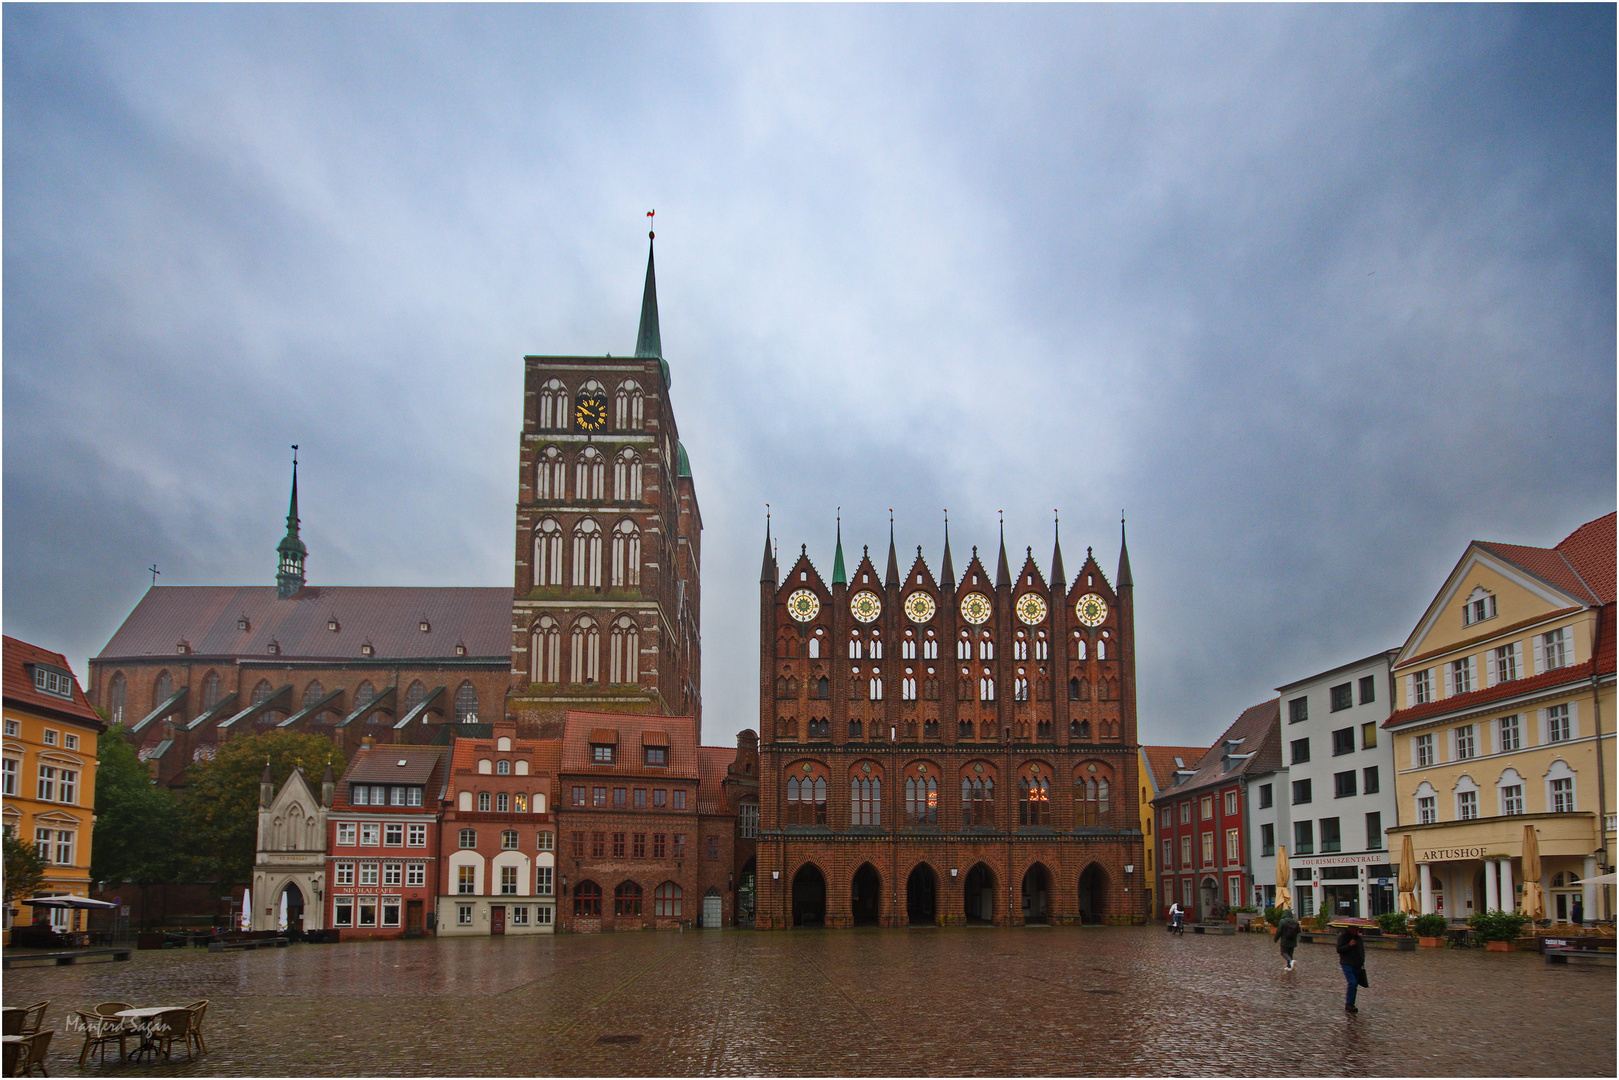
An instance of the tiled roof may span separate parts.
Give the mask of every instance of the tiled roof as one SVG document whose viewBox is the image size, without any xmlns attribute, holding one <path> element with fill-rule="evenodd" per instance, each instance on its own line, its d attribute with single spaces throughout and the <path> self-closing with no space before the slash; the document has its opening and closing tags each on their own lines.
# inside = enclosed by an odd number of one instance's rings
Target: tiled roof
<svg viewBox="0 0 1619 1080">
<path fill-rule="evenodd" d="M 467 659 L 510 656 L 511 588 L 395 587 L 306 587 L 293 597 L 281 600 L 273 586 L 159 586 L 150 588 L 96 659 L 172 657 L 183 640 L 196 655 L 264 657 L 273 641 L 283 659 L 312 658 L 360 659 L 363 645 L 371 644 L 374 658 L 454 659 L 457 644 L 465 646 Z M 241 631 L 238 621 L 246 617 L 249 629 Z M 338 630 L 329 630 L 329 620 L 337 621 Z M 425 619 L 429 632 L 419 630 Z"/>
<path fill-rule="evenodd" d="M 1148 746 L 1143 745 L 1141 750 L 1151 771 L 1151 777 L 1155 791 L 1162 791 L 1172 786 L 1176 767 L 1174 759 L 1178 757 L 1190 767 L 1195 767 L 1195 763 L 1205 754 L 1206 747 Z"/>
<path fill-rule="evenodd" d="M 1279 729 L 1279 697 L 1252 707 L 1244 711 L 1213 745 L 1203 751 L 1195 767 L 1196 772 L 1179 786 L 1173 786 L 1162 792 L 1159 798 L 1178 797 L 1188 792 L 1224 782 L 1245 774 L 1257 774 L 1273 771 L 1280 766 Z M 1233 763 L 1230 769 L 1223 767 L 1227 740 L 1242 740 L 1236 748 L 1236 753 L 1253 756 Z"/>
<path fill-rule="evenodd" d="M 21 707 L 47 710 L 81 719 L 101 732 L 106 727 L 91 706 L 64 656 L 9 636 L 3 636 L 3 660 L 4 664 L 3 695 L 6 700 Z M 65 698 L 39 690 L 34 683 L 31 666 L 37 663 L 56 668 L 70 676 L 72 698 Z"/>
<path fill-rule="evenodd" d="M 407 809 L 436 813 L 444 793 L 449 755 L 448 748 L 436 746 L 398 745 L 387 744 L 361 748 L 349 764 L 335 790 L 333 809 L 349 809 L 352 805 L 350 801 L 350 784 L 395 782 L 424 785 L 424 807 Z M 402 759 L 409 762 L 404 768 L 396 763 Z"/>
<path fill-rule="evenodd" d="M 713 814 L 726 812 L 723 797 L 723 785 L 731 764 L 736 759 L 735 747 L 698 747 L 699 787 L 697 803 L 698 813 Z"/>
<path fill-rule="evenodd" d="M 1553 548 L 1546 548 L 1478 541 L 1478 546 L 1514 564 L 1582 601 L 1599 604 L 1615 602 L 1616 545 L 1615 514 L 1611 513 L 1581 526 Z"/>
<path fill-rule="evenodd" d="M 561 754 L 560 771 L 571 773 L 599 773 L 605 775 L 641 775 L 697 779 L 699 771 L 698 755 L 695 743 L 695 720 L 691 717 L 570 711 L 565 716 Z M 669 739 L 669 764 L 665 767 L 644 768 L 642 756 L 642 734 L 648 731 L 666 732 Z M 617 732 L 618 761 L 611 765 L 599 765 L 592 762 L 591 743 L 600 740 L 603 729 Z"/>
</svg>

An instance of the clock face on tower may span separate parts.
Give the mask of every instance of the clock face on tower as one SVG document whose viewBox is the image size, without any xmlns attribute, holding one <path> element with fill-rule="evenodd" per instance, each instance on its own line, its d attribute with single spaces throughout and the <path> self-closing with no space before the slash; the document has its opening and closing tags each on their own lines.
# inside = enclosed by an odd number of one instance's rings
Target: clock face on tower
<svg viewBox="0 0 1619 1080">
<path fill-rule="evenodd" d="M 1088 627 L 1095 627 L 1099 625 L 1107 618 L 1108 608 L 1104 600 L 1096 594 L 1092 593 L 1080 598 L 1076 605 L 1076 616 L 1081 623 Z"/>
<path fill-rule="evenodd" d="M 918 624 L 923 624 L 932 620 L 936 611 L 936 605 L 932 596 L 925 592 L 917 591 L 910 594 L 904 602 L 904 611 L 911 621 Z"/>
<path fill-rule="evenodd" d="M 1015 609 L 1020 621 L 1029 626 L 1034 626 L 1044 622 L 1047 616 L 1048 609 L 1044 598 L 1033 592 L 1021 595 L 1016 604 Z"/>
<path fill-rule="evenodd" d="M 820 600 L 813 591 L 806 589 L 798 589 L 789 596 L 787 602 L 787 610 L 793 619 L 801 623 L 806 623 L 814 619 L 820 611 Z"/>
<path fill-rule="evenodd" d="M 605 427 L 607 416 L 607 407 L 605 398 L 595 394 L 581 394 L 576 403 L 575 418 L 580 429 L 589 432 L 595 432 Z"/>
<path fill-rule="evenodd" d="M 979 625 L 987 621 L 990 616 L 992 609 L 989 599 L 981 593 L 973 592 L 965 596 L 960 603 L 960 611 L 964 620 L 972 625 Z"/>
<path fill-rule="evenodd" d="M 881 610 L 881 601 L 877 594 L 868 590 L 856 593 L 850 600 L 850 607 L 851 613 L 857 621 L 866 624 L 873 622 L 879 617 Z"/>
</svg>

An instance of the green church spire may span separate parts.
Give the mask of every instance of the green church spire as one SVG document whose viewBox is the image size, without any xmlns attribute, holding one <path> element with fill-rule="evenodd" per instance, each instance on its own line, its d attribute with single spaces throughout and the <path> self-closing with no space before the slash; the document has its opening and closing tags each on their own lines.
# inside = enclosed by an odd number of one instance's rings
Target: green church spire
<svg viewBox="0 0 1619 1080">
<path fill-rule="evenodd" d="M 295 595 L 305 584 L 304 563 L 308 550 L 299 537 L 299 523 L 297 493 L 296 453 L 298 446 L 293 444 L 294 455 L 291 494 L 287 519 L 287 532 L 277 548 L 278 556 L 277 591 L 278 597 L 285 598 Z"/>
<path fill-rule="evenodd" d="M 837 529 L 837 538 L 833 571 L 833 585 L 846 584 L 847 580 L 843 553 L 841 545 L 841 517 L 839 513 Z"/>
<path fill-rule="evenodd" d="M 666 387 L 671 383 L 669 366 L 663 358 L 656 293 L 653 244 L 655 233 L 649 229 L 649 251 L 640 322 L 635 351 L 636 358 L 655 358 L 659 360 Z M 649 212 L 648 217 L 652 217 L 654 212 Z"/>
</svg>

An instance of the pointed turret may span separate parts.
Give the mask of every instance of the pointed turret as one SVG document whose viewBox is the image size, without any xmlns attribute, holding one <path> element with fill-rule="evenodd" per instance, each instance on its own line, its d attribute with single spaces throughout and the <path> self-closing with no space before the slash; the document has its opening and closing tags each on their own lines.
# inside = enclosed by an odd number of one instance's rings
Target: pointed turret
<svg viewBox="0 0 1619 1080">
<path fill-rule="evenodd" d="M 1119 589 L 1129 588 L 1133 586 L 1128 555 L 1125 533 L 1125 523 L 1121 516 L 1121 547 L 1118 573 L 1116 581 Z"/>
<path fill-rule="evenodd" d="M 1011 584 L 1009 569 L 1004 540 L 1004 523 L 1001 524 L 999 550 L 995 584 L 997 588 L 1005 587 L 1009 588 Z"/>
<path fill-rule="evenodd" d="M 654 247 L 655 233 L 649 230 L 649 254 L 643 296 L 643 302 L 635 352 L 636 358 L 656 358 L 659 362 L 666 387 L 671 383 L 670 370 L 662 352 L 656 292 L 654 261 Z"/>
<path fill-rule="evenodd" d="M 328 762 L 322 778 L 321 800 L 323 805 L 329 807 L 333 805 L 335 793 L 335 776 L 331 766 Z"/>
<path fill-rule="evenodd" d="M 841 517 L 839 517 L 837 527 L 837 536 L 833 572 L 833 586 L 847 583 L 847 578 L 841 542 Z"/>
<path fill-rule="evenodd" d="M 945 591 L 953 591 L 956 585 L 948 532 L 948 519 L 946 516 L 945 523 L 944 553 L 942 558 L 940 584 Z"/>
<path fill-rule="evenodd" d="M 277 596 L 286 599 L 296 594 L 305 584 L 304 565 L 307 549 L 299 537 L 299 526 L 297 484 L 297 462 L 294 455 L 291 494 L 287 519 L 287 533 L 278 546 Z"/>
<path fill-rule="evenodd" d="M 273 799 L 274 787 L 274 782 L 269 760 L 267 759 L 265 768 L 261 776 L 260 787 L 260 807 L 267 807 Z"/>
<path fill-rule="evenodd" d="M 764 545 L 764 553 L 761 574 L 761 583 L 770 585 L 774 588 L 777 582 L 777 570 L 771 540 L 769 519 L 767 514 L 767 527 Z"/>
<path fill-rule="evenodd" d="M 1062 591 L 1065 585 L 1065 576 L 1060 545 L 1060 532 L 1059 523 L 1054 520 L 1054 550 L 1051 573 L 1051 585 L 1054 593 Z"/>
<path fill-rule="evenodd" d="M 888 555 L 888 560 L 884 583 L 886 587 L 898 587 L 900 581 L 895 544 L 893 522 L 891 517 L 890 528 L 890 547 Z"/>
</svg>

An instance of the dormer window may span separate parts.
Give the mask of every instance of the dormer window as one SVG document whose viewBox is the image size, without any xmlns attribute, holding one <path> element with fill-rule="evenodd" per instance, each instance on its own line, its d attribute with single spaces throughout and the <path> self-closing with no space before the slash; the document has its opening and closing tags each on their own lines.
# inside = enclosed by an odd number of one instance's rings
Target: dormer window
<svg viewBox="0 0 1619 1080">
<path fill-rule="evenodd" d="M 32 667 L 35 687 L 41 692 L 68 699 L 72 699 L 72 675 L 57 668 L 36 664 Z"/>
<path fill-rule="evenodd" d="M 644 747 L 645 761 L 646 766 L 667 766 L 667 747 L 648 746 Z"/>
<path fill-rule="evenodd" d="M 240 616 L 237 623 L 239 631 L 245 632 L 251 630 L 250 622 L 245 615 Z"/>
<path fill-rule="evenodd" d="M 333 617 L 328 619 L 327 627 L 330 632 L 338 632 L 340 628 L 340 624 L 336 618 Z"/>
<path fill-rule="evenodd" d="M 272 640 L 268 645 L 267 648 L 268 653 L 275 655 L 279 655 L 279 645 L 277 641 Z"/>
<path fill-rule="evenodd" d="M 1494 617 L 1496 613 L 1496 597 L 1492 594 L 1488 593 L 1481 587 L 1476 587 L 1470 595 L 1464 607 L 1464 625 L 1470 625 Z"/>
<path fill-rule="evenodd" d="M 465 645 L 458 643 L 455 647 L 455 654 L 458 656 L 465 656 L 467 651 Z"/>
<path fill-rule="evenodd" d="M 361 649 L 362 656 L 369 657 L 373 656 L 374 653 L 374 649 L 371 643 L 367 642 L 362 644 Z"/>
<path fill-rule="evenodd" d="M 176 644 L 176 650 L 178 654 L 183 655 L 190 653 L 190 646 L 186 641 L 182 640 Z"/>
<path fill-rule="evenodd" d="M 420 632 L 426 633 L 430 632 L 430 624 L 424 617 L 419 623 L 419 628 Z"/>
<path fill-rule="evenodd" d="M 598 744 L 592 746 L 592 762 L 598 764 L 613 764 L 615 746 Z"/>
</svg>

